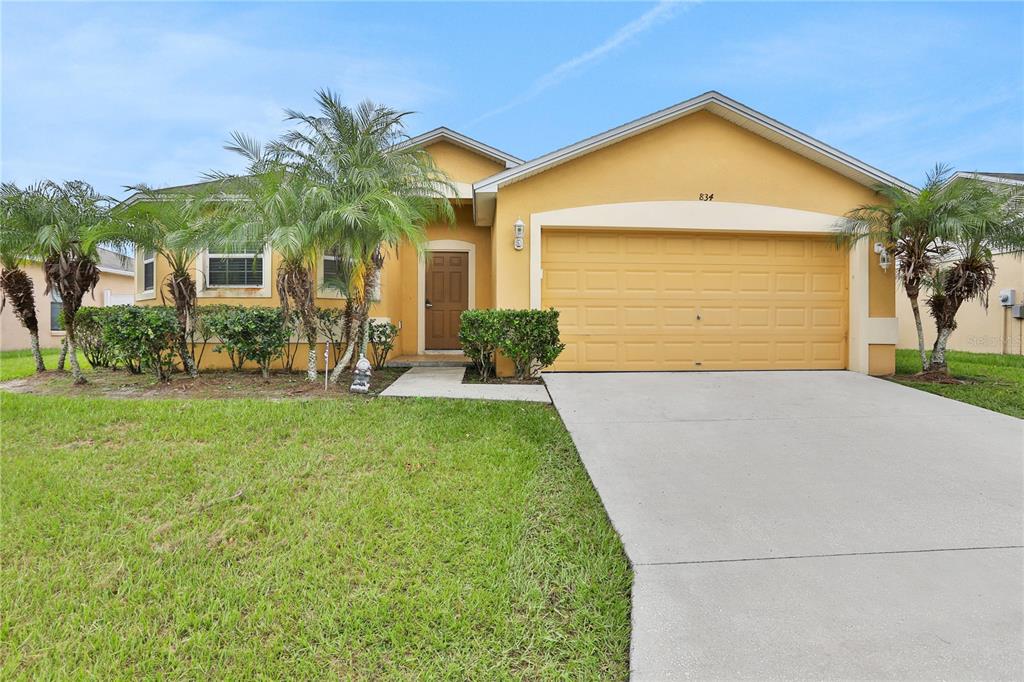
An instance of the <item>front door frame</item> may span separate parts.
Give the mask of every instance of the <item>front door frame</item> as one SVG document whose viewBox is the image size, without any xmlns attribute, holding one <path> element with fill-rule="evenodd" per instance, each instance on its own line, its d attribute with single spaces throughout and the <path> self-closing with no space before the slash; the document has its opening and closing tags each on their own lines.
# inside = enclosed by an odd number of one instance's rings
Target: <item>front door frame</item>
<svg viewBox="0 0 1024 682">
<path fill-rule="evenodd" d="M 463 252 L 468 254 L 468 300 L 467 309 L 472 310 L 476 308 L 476 247 L 475 243 L 459 240 L 434 240 L 428 241 L 418 260 L 417 291 L 417 354 L 434 354 L 461 353 L 461 350 L 425 350 L 425 301 L 426 256 L 432 251 Z"/>
</svg>

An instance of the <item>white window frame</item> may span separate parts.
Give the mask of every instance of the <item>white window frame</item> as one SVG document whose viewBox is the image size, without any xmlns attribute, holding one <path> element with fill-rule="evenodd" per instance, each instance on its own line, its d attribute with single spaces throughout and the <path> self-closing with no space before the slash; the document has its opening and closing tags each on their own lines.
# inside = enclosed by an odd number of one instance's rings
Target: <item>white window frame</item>
<svg viewBox="0 0 1024 682">
<path fill-rule="evenodd" d="M 155 260 L 156 254 L 155 250 L 143 249 L 142 252 L 142 293 L 151 293 L 155 292 L 155 285 L 156 281 Z M 151 286 L 147 288 L 145 284 L 145 276 L 146 266 L 151 264 L 153 268 L 153 281 Z"/>
<path fill-rule="evenodd" d="M 272 253 L 269 246 L 265 246 L 262 253 L 262 285 L 217 285 L 211 286 L 208 281 L 209 263 L 211 252 L 207 249 L 203 250 L 195 260 L 195 278 L 198 298 L 271 298 Z M 211 253 L 217 257 L 241 257 L 250 258 L 255 254 L 249 253 L 238 254 L 224 253 L 215 251 Z"/>
<path fill-rule="evenodd" d="M 254 251 L 252 252 L 223 252 L 206 250 L 204 253 L 204 260 L 205 270 L 207 274 L 206 286 L 210 289 L 261 289 L 265 286 L 266 280 L 265 264 L 267 255 L 265 248 L 262 253 Z M 258 284 L 218 284 L 214 285 L 209 282 L 210 265 L 211 258 L 246 260 L 250 268 L 257 256 L 264 258 L 260 268 L 262 281 Z"/>
</svg>

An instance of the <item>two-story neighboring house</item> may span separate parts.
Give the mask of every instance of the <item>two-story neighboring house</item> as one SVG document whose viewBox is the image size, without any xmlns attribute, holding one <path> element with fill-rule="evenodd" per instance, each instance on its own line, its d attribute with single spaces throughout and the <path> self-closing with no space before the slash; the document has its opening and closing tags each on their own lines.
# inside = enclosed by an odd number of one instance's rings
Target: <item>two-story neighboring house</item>
<svg viewBox="0 0 1024 682">
<path fill-rule="evenodd" d="M 427 150 L 456 183 L 456 225 L 428 225 L 425 253 L 401 246 L 389 253 L 372 315 L 393 321 L 401 328 L 396 355 L 418 356 L 456 351 L 459 313 L 472 308 L 558 308 L 565 350 L 553 370 L 849 369 L 876 374 L 892 373 L 898 336 L 894 277 L 866 243 L 849 252 L 835 248 L 830 237 L 840 217 L 853 207 L 873 200 L 876 183 L 908 184 L 716 92 L 710 92 L 527 161 L 446 128 L 438 128 L 408 142 Z M 279 305 L 274 283 L 274 253 L 206 253 L 195 264 L 199 303 Z M 164 264 L 141 251 L 136 258 L 136 299 L 155 302 Z M 339 295 L 321 288 L 317 305 L 341 306 Z M 326 255 L 318 267 L 320 282 L 333 263 Z M 208 352 L 211 363 L 227 360 Z"/>
</svg>

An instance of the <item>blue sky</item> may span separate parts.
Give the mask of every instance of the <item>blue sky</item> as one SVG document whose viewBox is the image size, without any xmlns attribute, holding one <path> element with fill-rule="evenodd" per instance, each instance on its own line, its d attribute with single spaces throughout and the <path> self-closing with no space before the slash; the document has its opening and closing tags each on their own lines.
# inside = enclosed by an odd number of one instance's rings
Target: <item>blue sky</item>
<svg viewBox="0 0 1024 682">
<path fill-rule="evenodd" d="M 267 138 L 283 130 L 282 108 L 311 109 L 315 88 L 331 87 L 353 103 L 367 97 L 419 113 L 408 119 L 411 134 L 443 124 L 521 157 L 530 158 L 713 88 L 888 172 L 917 184 L 937 160 L 966 169 L 1024 172 L 1024 4 L 747 4 L 731 3 L 327 4 L 178 3 L 174 4 L 2 4 L 2 172 L 3 180 L 86 179 L 105 192 L 123 198 L 122 185 L 140 182 L 163 186 L 194 181 L 209 169 L 236 170 L 240 163 L 221 147 L 232 129 Z"/>
</svg>

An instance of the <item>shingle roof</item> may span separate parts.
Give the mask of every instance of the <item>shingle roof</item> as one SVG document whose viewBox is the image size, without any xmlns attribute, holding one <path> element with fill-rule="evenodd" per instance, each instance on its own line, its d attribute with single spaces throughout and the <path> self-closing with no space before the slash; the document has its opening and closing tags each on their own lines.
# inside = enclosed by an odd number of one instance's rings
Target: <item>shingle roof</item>
<svg viewBox="0 0 1024 682">
<path fill-rule="evenodd" d="M 1016 173 L 994 172 L 975 171 L 976 174 L 980 175 L 996 177 L 1014 180 L 1019 180 L 1024 181 L 1024 173 Z"/>
<path fill-rule="evenodd" d="M 134 274 L 134 257 L 123 255 L 117 252 L 101 247 L 99 249 L 99 266 L 104 269 L 122 271 Z"/>
</svg>

